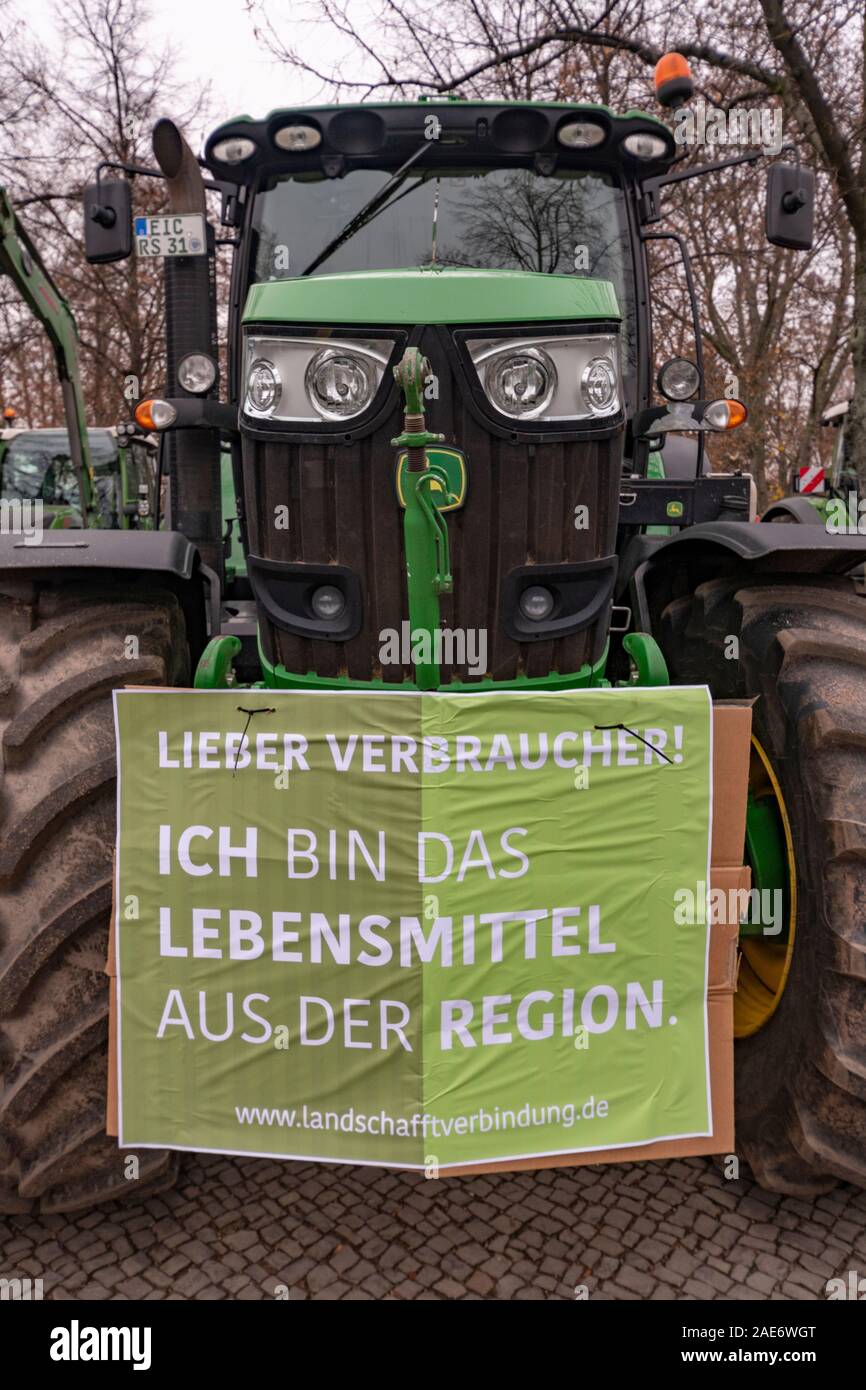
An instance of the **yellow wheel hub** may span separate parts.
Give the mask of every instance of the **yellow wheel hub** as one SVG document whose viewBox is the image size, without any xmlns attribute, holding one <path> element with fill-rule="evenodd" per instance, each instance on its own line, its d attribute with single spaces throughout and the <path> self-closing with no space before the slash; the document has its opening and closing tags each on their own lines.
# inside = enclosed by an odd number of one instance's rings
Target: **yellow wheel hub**
<svg viewBox="0 0 866 1390">
<path fill-rule="evenodd" d="M 740 943 L 741 956 L 737 990 L 734 999 L 734 1038 L 743 1038 L 754 1034 L 768 1022 L 777 1008 L 787 983 L 794 947 L 797 901 L 796 869 L 792 833 L 782 790 L 765 751 L 753 735 L 749 782 L 750 795 L 754 802 L 759 802 L 769 799 L 774 810 L 783 842 L 784 873 L 788 904 L 788 929 L 786 941 L 774 942 L 771 938 L 743 937 Z"/>
</svg>

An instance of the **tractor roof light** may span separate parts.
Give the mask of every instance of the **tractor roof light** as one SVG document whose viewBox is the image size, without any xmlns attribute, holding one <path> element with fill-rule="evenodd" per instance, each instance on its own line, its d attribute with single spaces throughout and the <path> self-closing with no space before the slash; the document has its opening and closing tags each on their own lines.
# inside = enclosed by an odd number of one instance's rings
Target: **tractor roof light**
<svg viewBox="0 0 866 1390">
<path fill-rule="evenodd" d="M 722 431 L 735 428 L 745 422 L 748 414 L 746 406 L 737 399 L 721 399 L 712 402 L 706 406 L 703 416 L 705 422 L 714 430 Z"/>
<path fill-rule="evenodd" d="M 140 402 L 133 413 L 137 424 L 148 432 L 154 430 L 159 431 L 167 429 L 174 424 L 177 418 L 177 412 L 174 406 L 164 399 L 152 398 Z"/>
<path fill-rule="evenodd" d="M 199 352 L 190 352 L 183 357 L 177 366 L 177 379 L 181 388 L 191 394 L 204 395 L 212 388 L 216 380 L 217 372 L 216 363 L 207 354 Z"/>
<path fill-rule="evenodd" d="M 310 124 L 295 122 L 281 127 L 274 132 L 273 137 L 274 144 L 281 150 L 298 153 L 308 151 L 316 148 L 321 144 L 322 138 L 321 130 Z"/>
<path fill-rule="evenodd" d="M 215 145 L 211 152 L 211 158 L 225 164 L 234 165 L 242 163 L 253 156 L 256 152 L 256 143 L 247 137 L 235 136 L 222 140 Z"/>
<path fill-rule="evenodd" d="M 490 130 L 493 145 L 500 151 L 510 154 L 533 154 L 547 144 L 550 131 L 549 116 L 541 110 L 530 106 L 515 105 L 510 107 L 506 106 L 493 117 Z"/>
<path fill-rule="evenodd" d="M 649 161 L 661 159 L 669 154 L 669 143 L 662 136 L 647 132 L 637 132 L 626 136 L 622 142 L 622 147 L 631 157 L 643 161 Z"/>
<path fill-rule="evenodd" d="M 567 148 L 580 149 L 592 148 L 603 143 L 606 138 L 606 131 L 602 126 L 592 121 L 578 120 L 569 120 L 560 126 L 557 132 L 557 141 Z"/>
<path fill-rule="evenodd" d="M 663 55 L 657 63 L 654 72 L 654 85 L 657 99 L 662 106 L 672 109 L 678 108 L 690 100 L 694 93 L 694 84 L 689 64 L 684 56 L 676 52 L 670 52 Z"/>
</svg>

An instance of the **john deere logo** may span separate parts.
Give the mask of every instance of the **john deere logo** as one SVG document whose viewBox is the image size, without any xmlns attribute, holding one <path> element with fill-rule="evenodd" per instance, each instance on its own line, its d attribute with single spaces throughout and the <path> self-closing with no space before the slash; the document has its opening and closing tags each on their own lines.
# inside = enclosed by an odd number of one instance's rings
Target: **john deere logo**
<svg viewBox="0 0 866 1390">
<path fill-rule="evenodd" d="M 671 501 L 667 503 L 666 512 L 667 516 L 671 518 L 679 518 L 683 516 L 684 512 L 684 504 L 680 501 Z"/>
<path fill-rule="evenodd" d="M 467 478 L 465 458 L 461 451 L 450 447 L 429 447 L 426 452 L 429 463 L 439 465 L 447 475 L 450 494 L 458 500 L 447 502 L 443 491 L 438 483 L 434 483 L 429 494 L 439 510 L 445 512 L 460 508 L 464 504 L 467 484 Z M 401 451 L 397 458 L 396 485 L 400 506 L 405 508 L 404 481 L 407 459 L 406 451 Z"/>
</svg>

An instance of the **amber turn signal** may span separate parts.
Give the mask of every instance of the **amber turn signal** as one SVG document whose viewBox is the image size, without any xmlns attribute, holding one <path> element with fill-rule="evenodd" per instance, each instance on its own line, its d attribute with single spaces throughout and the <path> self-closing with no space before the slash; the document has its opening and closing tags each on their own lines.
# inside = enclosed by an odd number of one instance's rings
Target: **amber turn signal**
<svg viewBox="0 0 866 1390">
<path fill-rule="evenodd" d="M 138 425 L 147 431 L 163 430 L 171 426 L 177 418 L 176 409 L 168 402 L 161 399 L 156 398 L 145 400 L 139 403 L 134 412 L 134 417 Z"/>
<path fill-rule="evenodd" d="M 735 428 L 742 424 L 747 418 L 747 407 L 737 399 L 720 399 L 710 403 L 704 411 L 704 419 L 711 429 L 722 431 Z"/>
</svg>

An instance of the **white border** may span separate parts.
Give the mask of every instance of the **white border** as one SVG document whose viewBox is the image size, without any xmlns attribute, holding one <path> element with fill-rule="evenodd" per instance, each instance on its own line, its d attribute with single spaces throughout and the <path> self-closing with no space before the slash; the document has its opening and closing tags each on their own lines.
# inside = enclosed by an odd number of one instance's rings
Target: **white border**
<svg viewBox="0 0 866 1390">
<path fill-rule="evenodd" d="M 241 687 L 207 691 L 190 688 L 156 687 L 126 687 L 112 690 L 117 776 L 115 857 L 115 960 L 117 1052 L 116 1056 L 118 1148 L 155 1149 L 243 1157 L 417 1171 L 425 1171 L 428 1165 L 382 1160 L 366 1160 L 243 1149 L 207 1148 L 162 1142 L 123 1140 L 121 963 L 120 946 L 120 854 L 121 764 L 117 702 L 119 696 L 152 695 L 224 695 L 237 697 Z M 578 696 L 676 690 L 701 690 L 706 692 L 709 730 L 707 863 L 705 885 L 709 892 L 714 805 L 713 800 L 713 699 L 708 685 L 651 686 L 647 687 L 590 687 L 549 690 L 422 691 L 408 689 L 360 691 L 356 688 L 340 689 L 268 689 L 260 692 L 265 699 L 276 695 L 294 697 L 314 696 L 391 695 L 421 696 L 429 694 L 459 698 L 488 695 L 515 696 L 519 699 L 564 695 Z M 531 1159 L 636 1148 L 683 1139 L 713 1137 L 713 1122 L 708 1005 L 709 963 L 711 921 L 705 906 L 704 1043 L 708 1129 L 620 1143 L 491 1156 L 437 1164 L 439 1170 L 468 1167 L 483 1163 L 521 1161 Z"/>
</svg>

